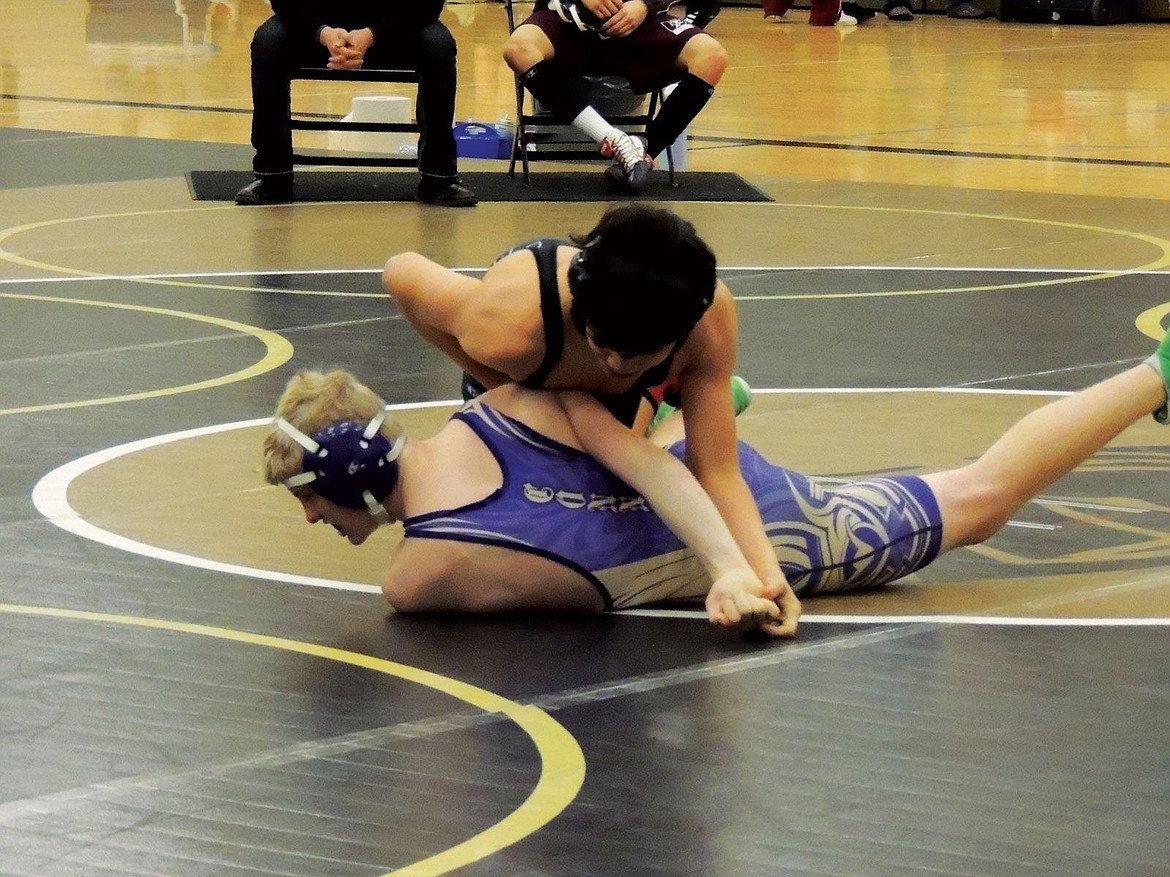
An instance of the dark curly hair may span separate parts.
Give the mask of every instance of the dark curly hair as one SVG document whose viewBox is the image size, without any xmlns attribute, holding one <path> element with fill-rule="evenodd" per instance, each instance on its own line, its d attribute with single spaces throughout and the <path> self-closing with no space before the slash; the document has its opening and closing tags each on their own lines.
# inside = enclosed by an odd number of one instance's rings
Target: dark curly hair
<svg viewBox="0 0 1170 877">
<path fill-rule="evenodd" d="M 584 335 L 587 326 L 595 345 L 633 355 L 650 353 L 684 340 L 713 302 L 716 280 L 716 258 L 706 243 L 700 238 L 692 224 L 668 210 L 641 205 L 629 205 L 610 208 L 587 235 L 572 235 L 572 241 L 582 248 L 569 269 L 569 286 L 573 299 L 569 315 L 574 327 Z"/>
</svg>

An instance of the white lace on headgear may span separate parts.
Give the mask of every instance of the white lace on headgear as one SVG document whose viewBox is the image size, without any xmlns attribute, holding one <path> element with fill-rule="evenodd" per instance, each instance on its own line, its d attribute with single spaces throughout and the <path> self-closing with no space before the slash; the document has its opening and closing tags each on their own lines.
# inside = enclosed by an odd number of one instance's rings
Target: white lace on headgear
<svg viewBox="0 0 1170 877">
<path fill-rule="evenodd" d="M 364 426 L 354 421 L 341 421 L 327 426 L 310 437 L 283 418 L 275 419 L 275 426 L 303 447 L 302 472 L 287 479 L 282 483 L 289 488 L 308 486 L 318 495 L 343 507 L 366 509 L 380 525 L 392 521 L 382 503 L 395 487 L 399 474 L 397 462 L 406 438 L 401 433 L 392 443 L 380 430 L 386 416 L 381 411 Z"/>
</svg>

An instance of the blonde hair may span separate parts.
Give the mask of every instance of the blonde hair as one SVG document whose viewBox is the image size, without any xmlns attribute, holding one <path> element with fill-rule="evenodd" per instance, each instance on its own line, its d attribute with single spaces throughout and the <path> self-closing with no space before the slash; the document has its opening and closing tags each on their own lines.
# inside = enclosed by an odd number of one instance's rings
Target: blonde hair
<svg viewBox="0 0 1170 877">
<path fill-rule="evenodd" d="M 282 418 L 306 435 L 311 436 L 334 423 L 349 421 L 365 424 L 386 407 L 384 401 L 349 372 L 339 369 L 326 372 L 304 369 L 297 372 L 289 381 L 277 404 L 275 418 Z M 302 471 L 303 448 L 285 433 L 274 427 L 263 441 L 263 478 L 270 484 L 279 484 Z M 380 431 L 392 444 L 403 433 L 400 424 L 389 418 L 383 423 Z"/>
</svg>

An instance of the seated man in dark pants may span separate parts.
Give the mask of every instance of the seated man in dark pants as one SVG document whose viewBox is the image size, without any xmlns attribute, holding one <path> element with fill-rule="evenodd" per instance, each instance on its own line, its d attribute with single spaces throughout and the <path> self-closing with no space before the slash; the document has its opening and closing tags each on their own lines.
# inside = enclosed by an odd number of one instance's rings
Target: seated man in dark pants
<svg viewBox="0 0 1170 877">
<path fill-rule="evenodd" d="M 534 98 L 565 124 L 571 124 L 597 143 L 602 154 L 616 161 L 606 174 L 608 180 L 634 192 L 643 186 L 658 154 L 671 145 L 708 102 L 727 66 L 728 58 L 722 46 L 688 19 L 669 15 L 670 0 L 537 0 L 533 13 L 514 30 L 504 48 L 504 59 Z M 617 74 L 627 78 L 633 91 L 640 94 L 677 82 L 642 139 L 615 128 L 593 108 L 582 74 Z"/>
<path fill-rule="evenodd" d="M 456 207 L 475 206 L 477 197 L 458 180 L 453 124 L 456 87 L 456 45 L 452 34 L 438 19 L 444 3 L 438 0 L 272 0 L 273 16 L 256 30 L 251 46 L 251 68 L 253 103 L 252 144 L 256 151 L 252 165 L 257 179 L 237 194 L 236 202 L 249 205 L 287 202 L 293 199 L 292 131 L 290 125 L 290 73 L 294 67 L 313 66 L 342 69 L 415 67 L 420 76 L 416 113 L 422 129 L 419 141 L 419 166 L 422 177 L 417 190 L 417 199 L 426 203 Z"/>
</svg>

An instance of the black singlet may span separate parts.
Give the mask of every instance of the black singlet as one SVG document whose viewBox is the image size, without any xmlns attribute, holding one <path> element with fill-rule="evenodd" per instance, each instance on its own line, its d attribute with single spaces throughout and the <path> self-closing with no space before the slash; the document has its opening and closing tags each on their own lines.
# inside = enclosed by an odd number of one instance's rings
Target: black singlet
<svg viewBox="0 0 1170 877">
<path fill-rule="evenodd" d="M 559 246 L 575 246 L 567 241 L 547 238 L 516 245 L 499 258 L 524 249 L 531 252 L 536 262 L 539 277 L 540 303 L 545 339 L 545 353 L 541 364 L 519 384 L 530 389 L 540 389 L 563 355 L 565 338 L 564 316 L 562 312 L 557 271 L 557 251 Z M 643 397 L 655 404 L 648 390 L 662 383 L 669 375 L 674 355 L 683 342 L 677 342 L 665 360 L 641 374 L 630 388 L 619 393 L 595 393 L 596 398 L 621 422 L 628 426 L 634 424 Z"/>
</svg>

